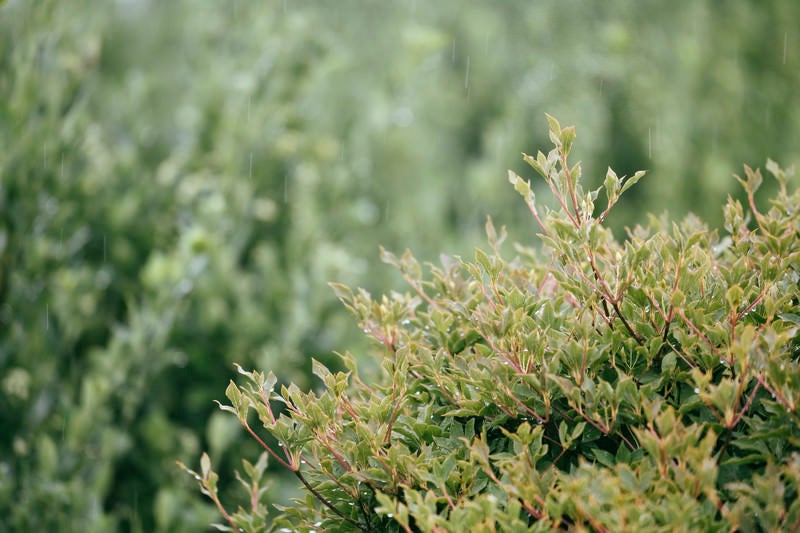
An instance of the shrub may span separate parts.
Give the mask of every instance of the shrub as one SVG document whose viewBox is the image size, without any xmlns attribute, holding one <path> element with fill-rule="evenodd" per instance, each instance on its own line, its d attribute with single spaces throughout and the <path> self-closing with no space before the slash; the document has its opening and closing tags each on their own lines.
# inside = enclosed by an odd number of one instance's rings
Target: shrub
<svg viewBox="0 0 800 533">
<path fill-rule="evenodd" d="M 294 384 L 278 387 L 274 374 L 240 370 L 245 383 L 228 385 L 225 410 L 233 414 L 265 451 L 255 464 L 244 461 L 249 507 L 227 512 L 216 489 L 218 478 L 205 455 L 197 479 L 232 527 L 251 532 L 282 527 L 305 531 L 499 531 L 568 529 L 601 531 L 646 530 L 770 530 L 800 527 L 800 346 L 798 334 L 800 192 L 788 193 L 785 172 L 770 160 L 766 165 L 780 189 L 766 210 L 754 198 L 762 180 L 761 172 L 744 167 L 747 208 L 732 198 L 724 208 L 726 236 L 721 237 L 693 216 L 676 225 L 651 217 L 647 227 L 635 226 L 620 243 L 603 224 L 624 192 L 643 176 L 642 171 L 625 180 L 609 169 L 602 187 L 587 193 L 581 185 L 580 166 L 566 162 L 576 134 L 548 116 L 553 151 L 523 158 L 544 178 L 558 205 L 556 210 L 538 207 L 529 183 L 510 171 L 508 178 L 527 203 L 540 232 L 542 250 L 517 245 L 514 260 L 505 259 L 500 249 L 507 233 L 486 222 L 489 250 L 476 250 L 473 262 L 445 256 L 426 278 L 413 255 L 383 252 L 383 259 L 400 270 L 411 290 L 376 298 L 334 283 L 333 289 L 376 345 L 380 369 L 372 379 L 362 378 L 352 354 L 341 355 L 346 372 L 333 372 L 315 361 L 314 372 L 323 385 L 319 391 L 305 392 Z M 267 460 L 278 462 L 297 477 L 307 493 L 270 522 L 260 499 Z"/>
<path fill-rule="evenodd" d="M 544 142 L 527 118 L 551 105 L 582 120 L 581 158 L 588 173 L 607 160 L 623 173 L 646 164 L 655 174 L 700 177 L 673 182 L 649 180 L 606 221 L 619 229 L 657 200 L 679 214 L 691 208 L 706 217 L 728 188 L 729 161 L 749 161 L 766 150 L 782 161 L 797 161 L 800 106 L 791 106 L 800 80 L 794 34 L 800 3 L 746 0 L 724 4 L 706 0 L 679 8 L 632 8 L 628 0 L 611 0 L 590 10 L 582 3 L 510 1 L 454 9 L 448 2 L 325 2 L 13 0 L 0 7 L 0 427 L 0 530 L 195 531 L 217 512 L 171 468 L 175 460 L 189 461 L 205 448 L 218 469 L 258 453 L 234 418 L 216 410 L 212 401 L 233 375 L 233 357 L 246 368 L 272 368 L 280 380 L 306 388 L 313 378 L 307 352 L 333 365 L 332 346 L 347 346 L 358 355 L 365 340 L 325 285 L 330 278 L 372 290 L 398 282 L 393 269 L 372 268 L 374 248 L 410 245 L 421 260 L 434 259 L 439 249 L 464 255 L 480 240 L 486 212 L 492 212 L 517 235 L 528 214 L 513 191 L 487 180 L 507 167 L 507 154 Z M 270 497 L 283 502 L 292 492 L 277 477 L 286 472 L 272 461 Z"/>
</svg>

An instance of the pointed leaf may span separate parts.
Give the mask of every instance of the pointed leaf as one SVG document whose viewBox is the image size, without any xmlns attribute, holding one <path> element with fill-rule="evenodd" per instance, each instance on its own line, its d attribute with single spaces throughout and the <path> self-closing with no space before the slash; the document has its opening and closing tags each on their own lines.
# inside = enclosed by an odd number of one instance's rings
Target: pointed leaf
<svg viewBox="0 0 800 533">
<path fill-rule="evenodd" d="M 561 135 L 561 128 L 558 120 L 549 114 L 545 113 L 549 126 L 550 131 L 557 135 Z"/>
<path fill-rule="evenodd" d="M 622 187 L 620 191 L 620 195 L 638 182 L 646 173 L 646 171 L 637 171 L 634 175 L 626 180 Z"/>
<path fill-rule="evenodd" d="M 208 478 L 209 474 L 211 470 L 211 466 L 210 459 L 207 453 L 204 452 L 201 457 L 200 463 L 201 465 L 201 471 L 203 478 Z"/>
<path fill-rule="evenodd" d="M 560 137 L 560 141 L 562 145 L 562 149 L 564 153 L 564 155 L 568 155 L 570 151 L 574 141 L 576 134 L 574 126 L 570 126 L 561 130 Z"/>
</svg>

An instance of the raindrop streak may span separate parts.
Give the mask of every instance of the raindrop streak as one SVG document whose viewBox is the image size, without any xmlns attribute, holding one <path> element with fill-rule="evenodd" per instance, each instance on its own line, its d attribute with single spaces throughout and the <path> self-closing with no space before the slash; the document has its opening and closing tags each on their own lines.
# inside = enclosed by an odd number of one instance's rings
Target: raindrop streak
<svg viewBox="0 0 800 533">
<path fill-rule="evenodd" d="M 285 174 L 284 179 L 284 186 L 283 201 L 286 202 L 288 201 L 288 174 Z"/>
<path fill-rule="evenodd" d="M 45 326 L 46 330 L 49 330 L 49 304 L 46 304 L 45 322 Z"/>
<path fill-rule="evenodd" d="M 64 159 L 63 152 L 60 157 L 60 164 L 59 173 L 59 177 L 63 178 L 64 172 Z"/>
<path fill-rule="evenodd" d="M 465 90 L 468 90 L 469 86 L 470 65 L 470 56 L 467 56 L 466 66 L 465 81 Z"/>
</svg>

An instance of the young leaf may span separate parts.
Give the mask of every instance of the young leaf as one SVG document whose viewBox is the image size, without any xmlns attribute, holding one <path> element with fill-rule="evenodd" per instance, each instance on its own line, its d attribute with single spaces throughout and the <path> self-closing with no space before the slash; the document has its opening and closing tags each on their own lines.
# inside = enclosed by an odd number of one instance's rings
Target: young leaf
<svg viewBox="0 0 800 533">
<path fill-rule="evenodd" d="M 634 175 L 626 180 L 622 186 L 620 190 L 620 195 L 638 182 L 646 173 L 646 171 L 637 171 Z"/>
<path fill-rule="evenodd" d="M 530 182 L 525 180 L 511 170 L 508 170 L 508 178 L 510 183 L 514 186 L 515 190 L 523 196 L 526 197 L 531 193 Z"/>
<path fill-rule="evenodd" d="M 550 132 L 554 133 L 560 137 L 561 133 L 561 128 L 559 123 L 557 119 L 550 115 L 546 113 L 545 114 L 548 123 Z"/>
</svg>

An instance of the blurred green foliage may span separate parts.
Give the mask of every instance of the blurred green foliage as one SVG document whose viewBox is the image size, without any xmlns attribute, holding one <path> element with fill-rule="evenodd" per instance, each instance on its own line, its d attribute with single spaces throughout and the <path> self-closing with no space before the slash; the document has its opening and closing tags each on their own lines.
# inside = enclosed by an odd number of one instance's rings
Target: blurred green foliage
<svg viewBox="0 0 800 533">
<path fill-rule="evenodd" d="M 612 1 L 590 6 L 580 2 L 394 2 L 120 0 L 10 1 L 0 9 L 0 530 L 196 531 L 216 514 L 176 471 L 174 460 L 192 463 L 204 448 L 224 472 L 239 456 L 255 456 L 255 449 L 214 406 L 232 373 L 232 363 L 275 371 L 282 381 L 310 384 L 311 355 L 331 363 L 330 350 L 364 343 L 325 283 L 334 280 L 375 290 L 393 285 L 395 274 L 377 266 L 377 247 L 412 248 L 420 259 L 434 259 L 439 251 L 466 255 L 481 238 L 486 214 L 523 234 L 533 231 L 526 212 L 505 184 L 506 169 L 520 152 L 546 143 L 532 123 L 546 110 L 579 127 L 587 183 L 599 186 L 608 163 L 623 174 L 648 167 L 652 176 L 617 208 L 609 223 L 619 230 L 649 210 L 694 211 L 719 222 L 717 209 L 742 161 L 759 165 L 768 155 L 787 167 L 798 160 L 798 36 L 799 5 L 792 1 L 700 1 L 680 8 Z M 285 499 L 288 486 L 277 481 L 273 496 Z"/>
</svg>

